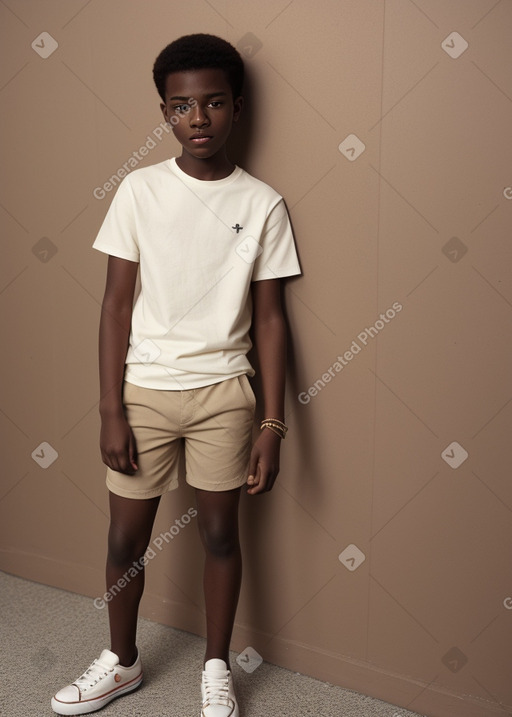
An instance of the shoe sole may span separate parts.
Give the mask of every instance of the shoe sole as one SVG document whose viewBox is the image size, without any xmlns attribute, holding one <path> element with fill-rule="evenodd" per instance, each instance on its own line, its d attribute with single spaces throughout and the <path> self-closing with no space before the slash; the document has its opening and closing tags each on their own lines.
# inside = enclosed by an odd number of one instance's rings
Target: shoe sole
<svg viewBox="0 0 512 717">
<path fill-rule="evenodd" d="M 235 705 L 235 709 L 234 710 L 229 717 L 239 717 L 239 712 L 238 705 Z M 201 711 L 201 717 L 204 717 L 204 712 L 202 708 Z"/>
<path fill-rule="evenodd" d="M 101 709 L 114 700 L 137 689 L 141 685 L 143 677 L 142 672 L 139 677 L 126 685 L 121 687 L 113 693 L 111 692 L 106 696 L 100 697 L 83 702 L 65 703 L 58 701 L 53 697 L 51 701 L 51 707 L 56 714 L 68 716 L 71 715 L 80 715 L 95 712 Z"/>
</svg>

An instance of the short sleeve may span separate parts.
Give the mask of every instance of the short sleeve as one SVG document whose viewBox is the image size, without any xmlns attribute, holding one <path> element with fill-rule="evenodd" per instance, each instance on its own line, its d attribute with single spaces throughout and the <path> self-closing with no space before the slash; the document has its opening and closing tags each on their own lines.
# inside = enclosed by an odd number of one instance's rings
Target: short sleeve
<svg viewBox="0 0 512 717">
<path fill-rule="evenodd" d="M 296 250 L 289 216 L 283 199 L 280 199 L 268 215 L 259 241 L 261 250 L 254 263 L 252 281 L 278 278 L 300 274 L 301 272 Z"/>
<path fill-rule="evenodd" d="M 139 248 L 137 239 L 135 215 L 135 203 L 132 188 L 125 177 L 117 190 L 93 245 L 94 248 L 110 255 L 135 262 L 139 262 Z"/>
</svg>

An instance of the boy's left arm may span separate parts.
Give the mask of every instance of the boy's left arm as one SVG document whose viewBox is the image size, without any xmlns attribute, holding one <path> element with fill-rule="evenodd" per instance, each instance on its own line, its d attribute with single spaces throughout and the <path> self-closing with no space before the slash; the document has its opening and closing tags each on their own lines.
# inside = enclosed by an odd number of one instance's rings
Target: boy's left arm
<svg viewBox="0 0 512 717">
<path fill-rule="evenodd" d="M 285 369 L 286 365 L 286 328 L 281 299 L 281 279 L 276 279 L 254 281 L 251 285 L 253 307 L 252 330 L 260 370 L 264 407 L 264 418 L 274 418 L 284 422 Z M 279 459 L 281 438 L 269 428 L 263 428 L 252 449 L 247 483 L 249 487 L 247 492 L 252 495 L 271 490 L 279 471 Z"/>
</svg>

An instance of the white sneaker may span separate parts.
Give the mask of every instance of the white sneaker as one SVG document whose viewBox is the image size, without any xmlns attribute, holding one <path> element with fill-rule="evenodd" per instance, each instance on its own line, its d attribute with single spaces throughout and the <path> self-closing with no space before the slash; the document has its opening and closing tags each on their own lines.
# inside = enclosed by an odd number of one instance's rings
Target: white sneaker
<svg viewBox="0 0 512 717">
<path fill-rule="evenodd" d="M 220 659 L 215 658 L 207 661 L 202 676 L 201 692 L 203 704 L 202 705 L 201 717 L 239 717 L 239 711 L 234 691 L 232 675 L 224 661 Z"/>
<path fill-rule="evenodd" d="M 79 715 L 93 712 L 102 708 L 114 699 L 137 688 L 142 683 L 142 667 L 139 653 L 134 664 L 130 667 L 124 667 L 120 665 L 118 656 L 106 648 L 101 654 L 79 678 L 73 683 L 58 691 L 51 701 L 52 709 L 59 715 Z"/>
</svg>

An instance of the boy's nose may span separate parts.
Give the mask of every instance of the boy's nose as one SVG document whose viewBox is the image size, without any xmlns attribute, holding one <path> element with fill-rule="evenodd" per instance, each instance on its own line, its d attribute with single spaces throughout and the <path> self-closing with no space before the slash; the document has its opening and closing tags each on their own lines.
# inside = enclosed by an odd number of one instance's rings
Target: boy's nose
<svg viewBox="0 0 512 717">
<path fill-rule="evenodd" d="M 207 114 L 197 105 L 191 110 L 191 115 L 190 122 L 191 126 L 204 126 L 209 122 Z"/>
</svg>

